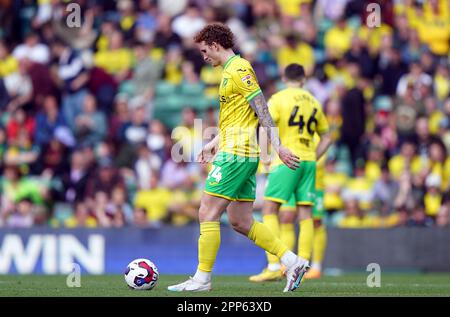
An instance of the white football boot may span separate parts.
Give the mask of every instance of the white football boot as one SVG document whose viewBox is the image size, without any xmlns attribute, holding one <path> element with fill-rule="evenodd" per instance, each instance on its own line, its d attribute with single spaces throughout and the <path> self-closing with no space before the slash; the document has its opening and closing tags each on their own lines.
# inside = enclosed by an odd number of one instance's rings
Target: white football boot
<svg viewBox="0 0 450 317">
<path fill-rule="evenodd" d="M 176 285 L 168 286 L 168 290 L 170 291 L 177 292 L 189 291 L 194 292 L 206 291 L 210 291 L 211 289 L 211 282 L 205 283 L 200 282 L 191 277 L 188 277 L 190 278 L 186 281 Z"/>
<path fill-rule="evenodd" d="M 310 266 L 308 261 L 300 257 L 298 257 L 296 263 L 286 270 L 286 275 L 287 281 L 285 289 L 284 287 L 284 292 L 289 292 L 294 291 L 299 287 L 303 277 L 305 273 L 309 270 Z"/>
</svg>

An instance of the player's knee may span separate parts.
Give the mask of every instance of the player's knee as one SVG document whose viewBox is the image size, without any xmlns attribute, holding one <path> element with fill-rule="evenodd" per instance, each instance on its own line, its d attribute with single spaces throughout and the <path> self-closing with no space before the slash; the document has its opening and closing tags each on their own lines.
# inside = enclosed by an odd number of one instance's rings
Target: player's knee
<svg viewBox="0 0 450 317">
<path fill-rule="evenodd" d="M 218 221 L 220 218 L 220 214 L 218 214 L 217 210 L 212 207 L 202 203 L 199 209 L 199 221 L 201 222 Z"/>
<path fill-rule="evenodd" d="M 266 200 L 264 203 L 262 211 L 263 215 L 279 214 L 278 213 L 280 207 L 280 203 L 278 203 L 271 201 Z"/>
<path fill-rule="evenodd" d="M 241 220 L 231 219 L 230 220 L 230 224 L 234 230 L 242 234 L 246 235 L 250 230 L 250 225 Z"/>
<path fill-rule="evenodd" d="M 319 228 L 322 224 L 322 220 L 320 219 L 315 219 L 313 220 L 314 226 L 314 228 Z"/>
<path fill-rule="evenodd" d="M 295 212 L 283 212 L 281 213 L 280 214 L 280 223 L 284 224 L 288 224 L 296 222 L 295 221 L 296 216 Z"/>
<path fill-rule="evenodd" d="M 298 208 L 299 216 L 300 220 L 303 220 L 312 218 L 312 207 L 310 206 L 304 205 L 306 206 L 299 206 Z"/>
</svg>

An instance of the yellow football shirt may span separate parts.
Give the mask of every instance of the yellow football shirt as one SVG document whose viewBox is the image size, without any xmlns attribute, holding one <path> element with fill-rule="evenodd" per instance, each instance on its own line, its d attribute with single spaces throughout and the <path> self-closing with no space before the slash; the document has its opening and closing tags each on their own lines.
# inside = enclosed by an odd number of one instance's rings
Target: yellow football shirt
<svg viewBox="0 0 450 317">
<path fill-rule="evenodd" d="M 257 81 L 255 73 L 249 62 L 238 55 L 234 55 L 225 64 L 223 68 L 222 78 L 219 90 L 220 111 L 219 114 L 219 128 L 220 142 L 219 147 L 220 151 L 247 157 L 254 157 L 259 156 L 259 147 L 257 143 L 256 135 L 258 123 L 258 118 L 255 112 L 250 106 L 249 102 L 256 96 L 260 94 L 261 90 Z"/>
<path fill-rule="evenodd" d="M 168 211 L 168 207 L 173 198 L 172 194 L 169 190 L 165 188 L 160 187 L 153 189 L 138 191 L 135 198 L 134 203 L 134 208 L 144 208 L 147 213 L 148 220 L 153 221 L 158 221 L 162 219 L 166 216 Z"/>
<path fill-rule="evenodd" d="M 132 66 L 132 55 L 130 50 L 126 48 L 122 48 L 120 49 L 111 51 L 109 50 L 101 51 L 97 52 L 94 56 L 94 64 L 99 67 L 105 69 L 109 74 L 113 75 L 126 70 Z"/>
<path fill-rule="evenodd" d="M 3 60 L 0 60 L 0 78 L 5 77 L 17 71 L 18 67 L 18 60 L 14 57 L 10 55 Z"/>
<path fill-rule="evenodd" d="M 315 145 L 313 139 L 315 133 L 322 134 L 328 131 L 328 123 L 320 104 L 312 94 L 301 88 L 286 88 L 272 96 L 269 101 L 269 109 L 274 121 L 279 129 L 279 134 L 282 145 L 290 150 L 304 161 L 316 161 Z M 281 164 L 281 161 L 278 156 L 273 165 L 274 166 Z"/>
<path fill-rule="evenodd" d="M 424 197 L 425 213 L 429 216 L 436 216 L 439 212 L 440 208 L 442 204 L 442 197 L 439 193 L 435 194 L 428 192 L 427 192 Z"/>
</svg>

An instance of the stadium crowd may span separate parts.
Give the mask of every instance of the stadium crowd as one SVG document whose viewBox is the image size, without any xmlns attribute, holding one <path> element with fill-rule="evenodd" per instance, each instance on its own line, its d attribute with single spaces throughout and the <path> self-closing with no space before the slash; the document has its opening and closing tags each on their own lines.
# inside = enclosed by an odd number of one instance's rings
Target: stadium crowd
<svg viewBox="0 0 450 317">
<path fill-rule="evenodd" d="M 341 227 L 450 226 L 450 0 L 369 0 L 198 0 L 194 1 L 118 0 L 1 0 L 0 5 L 0 158 L 1 182 L 0 227 L 28 227 L 40 225 L 59 227 L 89 227 L 158 226 L 164 223 L 183 225 L 195 219 L 208 167 L 192 162 L 197 146 L 202 144 L 202 131 L 194 128 L 194 118 L 202 118 L 202 130 L 217 125 L 218 93 L 222 70 L 205 65 L 191 38 L 208 22 L 219 21 L 229 25 L 236 37 L 236 51 L 252 63 L 266 98 L 281 88 L 280 73 L 287 64 L 297 62 L 305 66 L 308 78 L 305 85 L 323 105 L 335 142 L 327 155 L 325 182 L 325 207 L 329 213 L 328 225 Z M 261 165 L 255 211 L 260 210 L 266 173 Z M 183 161 L 173 160 L 172 150 L 175 143 L 182 144 Z M 367 10 L 368 3 L 379 4 L 381 11 Z M 69 3 L 78 3 L 81 9 L 78 20 L 76 8 L 69 9 Z"/>
</svg>

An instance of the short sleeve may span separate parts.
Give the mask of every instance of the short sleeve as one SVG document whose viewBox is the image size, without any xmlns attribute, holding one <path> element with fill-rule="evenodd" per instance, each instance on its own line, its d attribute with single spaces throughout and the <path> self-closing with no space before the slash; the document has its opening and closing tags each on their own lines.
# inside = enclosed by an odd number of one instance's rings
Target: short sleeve
<svg viewBox="0 0 450 317">
<path fill-rule="evenodd" d="M 246 66 L 241 66 L 235 70 L 235 72 L 233 75 L 233 80 L 237 88 L 237 92 L 241 94 L 247 101 L 251 101 L 254 97 L 261 93 L 261 89 L 260 88 L 254 71 L 250 65 Z"/>
</svg>

